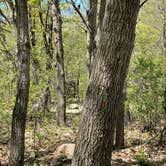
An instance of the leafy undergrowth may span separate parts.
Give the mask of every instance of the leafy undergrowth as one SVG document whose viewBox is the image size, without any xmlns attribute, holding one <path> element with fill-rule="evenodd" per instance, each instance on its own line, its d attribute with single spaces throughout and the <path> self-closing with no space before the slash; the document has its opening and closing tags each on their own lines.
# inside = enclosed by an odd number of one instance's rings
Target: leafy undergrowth
<svg viewBox="0 0 166 166">
<path fill-rule="evenodd" d="M 166 157 L 166 152 L 164 148 L 164 147 L 155 146 L 150 144 L 146 144 L 144 145 L 134 146 L 132 147 L 117 151 L 115 151 L 113 152 L 112 161 L 112 166 L 166 166 L 166 160 L 165 155 Z"/>
<path fill-rule="evenodd" d="M 77 135 L 77 129 L 80 122 L 80 115 L 74 115 L 68 114 L 68 127 L 65 128 L 61 127 L 56 127 L 54 120 L 49 119 L 53 119 L 53 115 L 48 114 L 46 118 L 41 120 L 36 121 L 35 119 L 31 119 L 27 124 L 26 135 L 26 140 L 25 165 L 30 166 L 47 166 L 51 161 L 53 156 L 53 152 L 55 151 L 58 146 L 64 143 L 74 143 Z M 127 148 L 122 150 L 114 151 L 112 158 L 112 166 L 132 166 L 136 165 L 149 166 L 166 166 L 164 165 L 166 153 L 164 150 L 164 147 L 155 146 L 152 142 L 147 144 L 147 140 L 151 139 L 149 134 L 140 132 L 139 128 L 133 127 L 131 126 L 126 128 L 125 134 Z M 1 163 L 0 165 L 4 165 L 8 163 L 9 145 L 8 147 L 9 134 L 5 134 L 4 141 L 0 141 L 0 159 Z M 4 132 L 5 128 L 4 127 L 0 131 Z"/>
<path fill-rule="evenodd" d="M 58 127 L 55 125 L 54 116 L 52 113 L 48 113 L 44 119 L 37 119 L 31 118 L 31 120 L 27 122 L 27 127 L 26 132 L 25 139 L 25 165 L 29 166 L 34 165 L 34 163 L 38 165 L 48 165 L 48 164 L 52 158 L 53 153 L 59 145 L 70 142 L 71 143 L 75 141 L 77 130 L 80 120 L 80 115 L 75 116 L 68 114 L 67 119 L 67 123 L 68 127 Z M 0 141 L 0 165 L 5 165 L 8 163 L 9 149 L 9 131 L 6 130 L 6 127 L 2 126 L 0 132 L 0 133 L 2 141 Z M 3 133 L 8 133 L 8 137 L 3 138 Z M 3 132 L 2 134 L 1 131 Z"/>
</svg>

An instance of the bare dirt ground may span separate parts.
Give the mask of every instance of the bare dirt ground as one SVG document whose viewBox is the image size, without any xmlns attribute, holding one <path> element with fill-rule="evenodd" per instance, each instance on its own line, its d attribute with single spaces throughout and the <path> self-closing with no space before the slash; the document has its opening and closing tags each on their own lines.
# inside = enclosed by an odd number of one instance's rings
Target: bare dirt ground
<svg viewBox="0 0 166 166">
<path fill-rule="evenodd" d="M 138 162 L 135 158 L 136 155 L 139 154 L 142 149 L 144 150 L 144 154 L 148 155 L 147 156 L 147 158 L 150 162 L 149 165 L 158 166 L 166 166 L 166 151 L 164 146 L 162 147 L 152 145 L 148 144 L 147 145 L 143 145 L 135 146 L 128 148 L 122 150 L 116 151 L 113 152 L 112 161 L 112 166 L 134 166 L 141 165 L 141 162 L 139 165 Z M 146 165 L 147 164 L 142 164 L 142 166 Z"/>
<path fill-rule="evenodd" d="M 54 122 L 49 120 L 38 124 L 38 126 L 34 126 L 34 122 L 28 122 L 28 126 L 26 130 L 26 139 L 25 166 L 49 166 L 52 160 L 54 151 L 62 144 L 65 143 L 74 143 L 77 135 L 77 130 L 80 120 L 78 116 L 77 117 L 69 116 L 68 119 L 68 123 L 69 127 L 65 128 L 59 128 L 55 127 Z M 132 130 L 130 126 L 130 128 L 126 128 L 125 134 L 126 144 L 127 148 L 120 150 L 114 150 L 112 157 L 112 166 L 166 166 L 166 146 L 157 146 L 155 140 L 147 143 L 147 140 L 151 139 L 147 133 L 142 133 L 137 129 Z M 0 125 L 0 166 L 7 166 L 8 162 L 9 150 L 9 130 L 5 130 L 5 126 Z M 71 164 L 64 164 L 60 166 L 68 166 Z M 147 161 L 147 163 L 142 161 L 142 160 Z M 34 131 L 34 127 L 36 128 Z"/>
</svg>

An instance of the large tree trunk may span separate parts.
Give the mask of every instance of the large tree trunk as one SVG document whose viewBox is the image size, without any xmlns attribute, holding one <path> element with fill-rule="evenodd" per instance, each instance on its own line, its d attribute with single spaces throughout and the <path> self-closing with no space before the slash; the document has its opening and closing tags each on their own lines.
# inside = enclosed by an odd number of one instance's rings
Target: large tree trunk
<svg viewBox="0 0 166 166">
<path fill-rule="evenodd" d="M 56 52 L 56 58 L 57 76 L 57 108 L 56 113 L 57 111 L 56 118 L 57 125 L 66 125 L 66 102 L 65 85 L 65 80 L 64 63 L 64 53 L 62 37 L 62 21 L 61 14 L 59 6 L 59 2 L 60 1 L 56 0 L 51 1 L 53 2 L 53 27 L 55 34 Z"/>
<path fill-rule="evenodd" d="M 13 112 L 12 119 L 12 128 L 11 139 L 10 154 L 9 165 L 12 166 L 23 166 L 24 164 L 24 155 L 25 127 L 27 108 L 29 92 L 29 73 L 30 53 L 29 35 L 28 32 L 28 18 L 27 1 L 25 0 L 16 0 L 16 4 L 17 24 L 17 44 L 19 63 L 19 75 L 18 80 L 17 93 L 15 105 Z"/>
<path fill-rule="evenodd" d="M 88 75 L 90 79 L 90 77 L 92 66 L 93 58 L 95 54 L 96 46 L 95 38 L 97 30 L 96 19 L 97 21 L 97 14 L 98 0 L 88 0 L 88 9 L 87 16 L 88 26 L 90 27 L 88 31 L 87 29 L 87 65 Z"/>
<path fill-rule="evenodd" d="M 107 0 L 106 5 L 104 17 L 102 23 L 100 32 L 98 33 L 99 37 L 99 41 L 96 56 L 95 54 L 94 62 L 91 75 L 89 82 L 84 105 L 84 113 L 82 121 L 80 126 L 73 159 L 72 166 L 111 166 L 111 156 L 113 144 L 115 125 L 115 121 L 116 111 L 118 107 L 120 101 L 121 95 L 123 88 L 128 68 L 133 47 L 134 47 L 135 31 L 137 16 L 138 15 L 140 0 L 123 0 L 119 1 L 115 0 Z"/>
</svg>

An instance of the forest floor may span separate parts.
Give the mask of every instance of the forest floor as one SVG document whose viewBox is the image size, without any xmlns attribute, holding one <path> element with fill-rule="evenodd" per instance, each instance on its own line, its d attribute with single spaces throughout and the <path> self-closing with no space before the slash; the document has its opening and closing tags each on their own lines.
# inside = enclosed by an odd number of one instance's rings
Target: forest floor
<svg viewBox="0 0 166 166">
<path fill-rule="evenodd" d="M 68 117 L 68 126 L 70 127 L 64 128 L 60 127 L 56 127 L 53 120 L 53 115 L 48 114 L 46 118 L 39 123 L 37 120 L 32 120 L 27 122 L 26 136 L 26 140 L 25 165 L 30 166 L 48 166 L 52 160 L 55 151 L 57 147 L 65 143 L 74 143 L 77 135 L 78 126 L 80 121 L 80 115 L 76 115 L 68 114 L 67 119 Z M 126 148 L 121 150 L 114 150 L 112 157 L 112 166 L 136 166 L 140 165 L 145 166 L 166 166 L 166 146 L 158 146 L 156 143 L 156 138 L 154 138 L 147 133 L 142 133 L 138 127 L 132 125 L 128 126 L 125 131 Z M 9 126 L 4 125 L 0 124 L 0 166 L 4 166 L 8 164 L 9 144 Z M 65 165 L 61 164 L 61 166 L 69 166 L 70 164 Z"/>
</svg>

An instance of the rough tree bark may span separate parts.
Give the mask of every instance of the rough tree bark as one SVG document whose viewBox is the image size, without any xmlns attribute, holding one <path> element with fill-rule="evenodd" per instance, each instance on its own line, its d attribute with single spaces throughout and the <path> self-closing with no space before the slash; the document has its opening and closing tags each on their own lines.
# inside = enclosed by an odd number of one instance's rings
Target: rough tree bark
<svg viewBox="0 0 166 166">
<path fill-rule="evenodd" d="M 97 18 L 97 14 L 98 0 L 88 0 L 88 4 L 87 19 L 87 23 L 90 28 L 89 29 L 88 31 L 87 29 L 87 63 L 88 77 L 90 78 L 91 72 L 92 66 L 91 68 L 92 64 L 93 58 L 95 54 L 96 46 L 95 38 L 97 30 L 97 24 L 96 22 Z"/>
<path fill-rule="evenodd" d="M 163 38 L 164 52 L 164 56 L 166 56 L 166 1 L 165 4 L 163 0 L 163 6 L 164 4 L 163 11 Z M 164 108 L 166 114 L 166 83 L 165 83 L 164 98 Z M 166 77 L 165 80 L 166 82 Z"/>
<path fill-rule="evenodd" d="M 137 17 L 139 9 L 140 1 L 138 0 L 123 0 L 119 1 L 115 0 L 107 0 L 106 3 L 104 17 L 102 23 L 100 32 L 98 33 L 99 39 L 97 50 L 94 60 L 90 79 L 88 85 L 84 107 L 84 112 L 81 124 L 80 126 L 72 163 L 72 166 L 111 166 L 111 155 L 112 151 L 114 134 L 115 126 L 115 121 L 116 111 L 119 104 L 122 90 L 123 90 L 124 82 L 127 72 L 133 47 L 134 47 L 135 31 Z M 103 12 L 102 10 L 99 12 Z"/>
<path fill-rule="evenodd" d="M 57 125 L 61 125 L 65 126 L 66 124 L 66 102 L 65 85 L 65 79 L 64 62 L 64 53 L 62 35 L 62 21 L 60 9 L 59 5 L 59 1 L 58 0 L 54 0 L 52 1 L 53 19 L 53 28 L 55 35 L 56 53 L 56 59 L 57 77 L 57 104 L 56 117 L 56 121 Z"/>
<path fill-rule="evenodd" d="M 164 1 L 162 1 L 161 11 L 162 9 L 161 14 L 162 12 L 162 20 L 163 26 L 162 24 L 163 28 L 163 44 L 164 52 L 163 50 L 165 57 L 166 55 L 166 2 Z"/>
<path fill-rule="evenodd" d="M 125 85 L 122 91 L 122 92 L 119 104 L 119 108 L 117 109 L 116 120 L 116 132 L 115 143 L 115 147 L 116 149 L 120 149 L 124 148 L 125 144 L 124 143 L 124 123 L 125 125 L 124 120 L 125 108 L 126 92 L 126 85 Z"/>
<path fill-rule="evenodd" d="M 161 6 L 162 11 L 160 12 L 162 12 L 163 26 L 163 49 L 164 47 L 163 53 L 165 57 L 166 55 L 166 2 L 163 0 L 162 3 L 162 8 Z M 160 133 L 160 135 L 159 144 L 162 145 L 163 143 L 164 137 L 166 134 L 166 126 L 164 126 Z M 165 82 L 165 87 L 164 87 L 165 89 L 163 95 L 164 100 L 163 104 L 163 108 L 165 112 L 166 115 L 166 84 Z M 164 79 L 165 79 L 166 82 L 166 75 Z"/>
<path fill-rule="evenodd" d="M 28 18 L 27 1 L 25 0 L 16 0 L 16 11 L 17 19 L 16 17 L 17 37 L 17 45 L 19 61 L 19 75 L 18 79 L 17 92 L 14 110 L 13 109 L 12 122 L 11 141 L 10 152 L 9 165 L 12 166 L 23 166 L 24 164 L 24 153 L 25 127 L 27 108 L 29 92 L 29 74 L 30 54 L 30 46 L 29 42 L 28 25 Z"/>
</svg>

